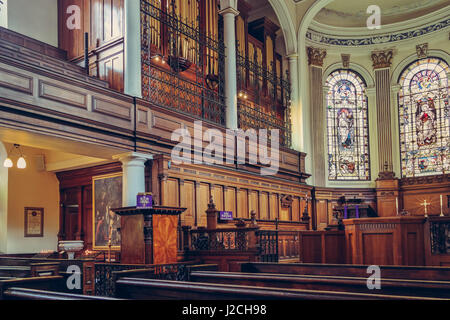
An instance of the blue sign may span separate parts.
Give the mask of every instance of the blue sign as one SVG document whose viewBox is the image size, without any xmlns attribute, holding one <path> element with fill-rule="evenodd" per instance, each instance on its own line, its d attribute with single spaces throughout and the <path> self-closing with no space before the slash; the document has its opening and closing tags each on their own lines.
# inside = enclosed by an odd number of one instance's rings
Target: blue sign
<svg viewBox="0 0 450 320">
<path fill-rule="evenodd" d="M 231 211 L 220 211 L 220 214 L 219 219 L 222 220 L 226 221 L 233 220 L 233 212 Z"/>
</svg>

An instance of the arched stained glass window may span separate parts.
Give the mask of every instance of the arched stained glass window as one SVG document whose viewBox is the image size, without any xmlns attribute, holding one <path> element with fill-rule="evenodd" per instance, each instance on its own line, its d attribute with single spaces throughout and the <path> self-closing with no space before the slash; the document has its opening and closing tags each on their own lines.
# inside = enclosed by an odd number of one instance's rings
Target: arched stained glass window
<svg viewBox="0 0 450 320">
<path fill-rule="evenodd" d="M 365 181 L 370 179 L 369 139 L 368 136 L 368 112 L 367 99 L 365 95 L 366 84 L 360 75 L 350 70 L 338 70 L 329 75 L 326 82 L 328 88 L 327 101 L 327 125 L 328 147 L 328 172 L 329 180 L 361 180 Z"/>
<path fill-rule="evenodd" d="M 436 58 L 425 58 L 410 64 L 403 72 L 399 80 L 401 87 L 399 94 L 399 118 L 402 177 L 411 177 L 445 173 L 450 171 L 449 149 L 450 145 L 450 112 L 448 92 L 448 77 L 449 67 L 443 60 Z"/>
</svg>

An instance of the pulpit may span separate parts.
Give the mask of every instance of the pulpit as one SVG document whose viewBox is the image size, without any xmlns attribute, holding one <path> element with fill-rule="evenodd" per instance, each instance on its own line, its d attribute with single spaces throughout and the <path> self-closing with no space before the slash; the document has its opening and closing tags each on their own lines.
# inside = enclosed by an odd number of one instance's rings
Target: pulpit
<svg viewBox="0 0 450 320">
<path fill-rule="evenodd" d="M 416 216 L 397 216 L 393 217 L 365 218 L 344 220 L 347 257 L 347 264 L 382 265 L 424 265 L 424 224 L 426 220 L 424 217 Z"/>
<path fill-rule="evenodd" d="M 157 206 L 152 208 L 139 209 L 135 207 L 120 208 L 111 210 L 121 217 L 121 226 L 120 230 L 121 238 L 121 263 L 126 264 L 168 264 L 177 262 L 177 256 L 178 248 L 177 244 L 178 234 L 177 232 L 178 228 L 179 215 L 185 211 L 185 208 Z"/>
</svg>

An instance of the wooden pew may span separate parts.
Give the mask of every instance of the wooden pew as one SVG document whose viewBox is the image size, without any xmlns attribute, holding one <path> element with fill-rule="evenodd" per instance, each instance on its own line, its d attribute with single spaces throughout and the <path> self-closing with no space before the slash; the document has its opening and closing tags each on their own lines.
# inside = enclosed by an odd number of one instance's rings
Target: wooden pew
<svg viewBox="0 0 450 320">
<path fill-rule="evenodd" d="M 336 276 L 359 277 L 367 278 L 370 274 L 367 273 L 368 265 L 352 265 L 330 264 L 309 264 L 307 263 L 295 264 L 259 263 L 241 263 L 241 271 L 245 273 L 270 273 L 283 274 L 306 275 Z M 381 278 L 388 279 L 424 280 L 437 281 L 450 281 L 450 267 L 429 267 L 407 266 L 379 266 L 381 270 Z"/>
<path fill-rule="evenodd" d="M 59 292 L 67 291 L 67 287 L 63 276 L 49 276 L 47 277 L 20 278 L 17 278 L 0 281 L 0 300 L 2 300 L 4 292 L 11 288 L 23 288 L 41 290 L 45 290 Z"/>
<path fill-rule="evenodd" d="M 121 299 L 103 297 L 89 296 L 77 294 L 72 294 L 68 293 L 47 291 L 41 290 L 22 288 L 12 287 L 4 291 L 2 295 L 3 300 L 119 300 Z"/>
<path fill-rule="evenodd" d="M 151 300 L 432 300 L 431 298 L 421 297 L 413 297 L 386 295 L 357 293 L 294 289 L 256 287 L 252 286 L 232 285 L 201 283 L 146 279 L 132 278 L 119 278 L 116 282 L 116 297 L 128 299 Z"/>
<path fill-rule="evenodd" d="M 22 278 L 26 277 L 47 276 L 53 276 L 58 275 L 59 271 L 59 262 L 35 262 L 34 260 L 25 258 L 18 258 L 0 257 L 0 277 L 9 277 Z"/>
<path fill-rule="evenodd" d="M 367 278 L 355 277 L 323 276 L 289 275 L 278 274 L 250 273 L 213 272 L 209 271 L 192 271 L 190 275 L 190 281 L 206 283 L 215 283 L 237 285 L 242 285 L 262 287 L 319 290 L 373 294 L 411 296 L 417 296 L 435 298 L 445 298 L 450 299 L 450 281 L 411 280 L 397 279 L 381 279 L 381 289 L 371 290 L 367 288 Z"/>
</svg>

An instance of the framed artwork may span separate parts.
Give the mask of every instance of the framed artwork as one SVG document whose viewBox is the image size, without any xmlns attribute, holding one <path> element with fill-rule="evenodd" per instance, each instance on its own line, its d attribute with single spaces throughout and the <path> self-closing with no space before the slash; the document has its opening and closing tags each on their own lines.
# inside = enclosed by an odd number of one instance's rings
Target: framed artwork
<svg viewBox="0 0 450 320">
<path fill-rule="evenodd" d="M 116 215 L 111 209 L 116 208 L 120 208 L 122 205 L 122 173 L 117 174 L 113 174 L 93 177 L 92 193 L 93 199 L 92 213 L 93 219 L 93 250 L 104 250 L 108 249 L 109 238 L 111 237 L 111 248 L 114 250 L 120 250 L 120 234 L 117 230 L 120 226 L 120 216 Z"/>
<path fill-rule="evenodd" d="M 24 237 L 43 237 L 44 233 L 44 208 L 36 208 L 26 207 L 24 211 L 25 215 L 24 224 Z"/>
</svg>

